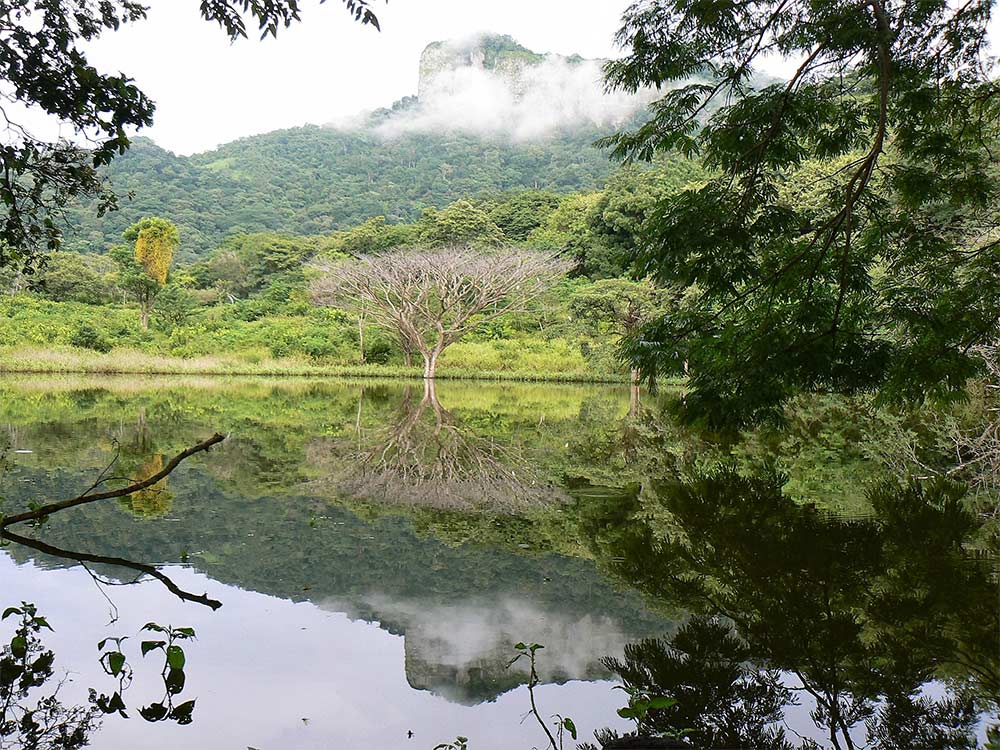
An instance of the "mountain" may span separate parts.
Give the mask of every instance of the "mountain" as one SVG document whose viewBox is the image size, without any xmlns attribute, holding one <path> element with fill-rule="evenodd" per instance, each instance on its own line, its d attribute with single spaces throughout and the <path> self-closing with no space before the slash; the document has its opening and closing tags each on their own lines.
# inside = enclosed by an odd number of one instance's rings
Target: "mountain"
<svg viewBox="0 0 1000 750">
<path fill-rule="evenodd" d="M 614 167 L 591 143 L 632 116 L 642 105 L 642 98 L 604 95 L 600 83 L 600 61 L 533 53 L 506 36 L 483 36 L 478 39 L 430 44 L 421 56 L 418 96 L 403 98 L 391 107 L 359 116 L 351 125 L 306 126 L 247 137 L 189 157 L 176 155 L 143 138 L 135 139 L 132 149 L 109 166 L 108 177 L 121 197 L 121 210 L 98 219 L 92 203 L 72 210 L 65 243 L 68 249 L 102 252 L 120 239 L 122 230 L 141 217 L 154 214 L 168 218 L 180 225 L 183 261 L 209 253 L 227 234 L 268 230 L 300 234 L 322 234 L 360 224 L 372 216 L 383 215 L 391 222 L 415 220 L 424 208 L 483 193 L 532 188 L 569 192 L 599 188 Z"/>
</svg>

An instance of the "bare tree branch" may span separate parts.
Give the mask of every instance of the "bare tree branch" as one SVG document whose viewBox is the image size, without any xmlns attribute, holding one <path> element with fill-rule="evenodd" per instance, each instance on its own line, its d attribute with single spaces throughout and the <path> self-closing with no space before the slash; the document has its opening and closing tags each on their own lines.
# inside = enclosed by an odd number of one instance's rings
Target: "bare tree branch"
<svg viewBox="0 0 1000 750">
<path fill-rule="evenodd" d="M 122 558 L 97 555 L 66 550 L 35 539 L 27 538 L 4 528 L 0 533 L 0 538 L 5 539 L 46 554 L 87 564 L 100 564 L 127 568 L 152 577 L 158 580 L 172 593 L 183 600 L 204 605 L 216 610 L 223 606 L 220 601 L 209 598 L 206 594 L 196 595 L 182 589 L 156 567 Z"/>
<path fill-rule="evenodd" d="M 45 505 L 29 511 L 0 518 L 0 530 L 4 530 L 13 525 L 26 522 L 40 520 L 54 513 L 84 504 L 88 504 L 99 500 L 124 497 L 154 485 L 169 475 L 187 458 L 200 452 L 207 451 L 213 446 L 225 440 L 225 436 L 217 433 L 210 438 L 181 452 L 168 462 L 162 470 L 141 481 L 119 489 L 96 493 L 88 492 L 74 498 Z"/>
<path fill-rule="evenodd" d="M 336 263 L 322 260 L 313 265 L 321 274 L 311 284 L 312 299 L 319 304 L 339 308 L 360 316 L 363 312 L 372 323 L 394 333 L 404 345 L 410 343 L 424 358 L 424 378 L 433 378 L 441 353 L 477 325 L 505 314 L 524 310 L 529 303 L 551 287 L 556 280 L 570 269 L 572 263 L 553 254 L 519 249 L 508 249 L 501 252 L 486 252 L 467 247 L 454 247 L 438 250 L 407 250 Z"/>
</svg>

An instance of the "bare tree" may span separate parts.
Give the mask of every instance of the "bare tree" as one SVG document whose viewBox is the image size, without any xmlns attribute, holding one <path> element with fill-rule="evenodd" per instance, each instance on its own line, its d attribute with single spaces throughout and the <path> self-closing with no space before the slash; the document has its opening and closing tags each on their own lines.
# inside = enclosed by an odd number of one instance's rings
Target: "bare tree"
<svg viewBox="0 0 1000 750">
<path fill-rule="evenodd" d="M 511 248 L 500 252 L 485 252 L 466 247 L 454 247 L 437 250 L 405 250 L 339 262 L 320 261 L 313 265 L 321 272 L 311 285 L 311 296 L 316 303 L 349 311 L 360 316 L 363 312 L 371 322 L 395 334 L 404 348 L 419 351 L 424 360 L 424 378 L 434 378 L 440 354 L 478 324 L 511 312 L 519 311 L 548 288 L 571 267 L 571 263 L 552 254 Z"/>
</svg>

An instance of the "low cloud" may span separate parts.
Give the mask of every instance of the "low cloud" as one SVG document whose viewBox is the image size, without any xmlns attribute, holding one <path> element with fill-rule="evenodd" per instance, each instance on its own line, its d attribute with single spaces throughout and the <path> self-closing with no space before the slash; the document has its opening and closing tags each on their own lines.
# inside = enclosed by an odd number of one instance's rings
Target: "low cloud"
<svg viewBox="0 0 1000 750">
<path fill-rule="evenodd" d="M 634 94 L 604 91 L 602 62 L 592 60 L 575 61 L 553 55 L 536 64 L 504 68 L 500 71 L 488 70 L 474 63 L 445 68 L 422 81 L 420 97 L 416 105 L 393 114 L 378 129 L 379 134 L 390 138 L 413 132 L 465 131 L 493 137 L 505 136 L 515 140 L 535 140 L 564 129 L 588 125 L 602 127 L 619 125 L 654 98 L 654 92 L 647 91 Z"/>
</svg>

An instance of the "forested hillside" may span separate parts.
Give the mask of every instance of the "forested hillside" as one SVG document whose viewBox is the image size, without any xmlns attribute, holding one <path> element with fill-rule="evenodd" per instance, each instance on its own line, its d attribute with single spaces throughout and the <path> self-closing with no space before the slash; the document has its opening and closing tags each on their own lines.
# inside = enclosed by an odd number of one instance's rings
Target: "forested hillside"
<svg viewBox="0 0 1000 750">
<path fill-rule="evenodd" d="M 605 152 L 593 145 L 611 126 L 636 115 L 644 100 L 636 96 L 608 101 L 600 87 L 600 62 L 533 53 L 506 36 L 487 36 L 468 44 L 436 43 L 429 46 L 420 61 L 420 97 L 404 97 L 389 108 L 367 113 L 337 127 L 311 125 L 246 137 L 201 154 L 178 156 L 143 138 L 135 139 L 130 150 L 105 170 L 120 201 L 120 210 L 99 218 L 95 201 L 72 208 L 65 234 L 65 250 L 100 253 L 119 241 L 123 230 L 144 216 L 158 215 L 177 223 L 182 239 L 179 259 L 189 261 L 205 256 L 228 235 L 272 231 L 314 236 L 356 226 L 376 215 L 391 223 L 415 222 L 426 207 L 442 207 L 460 198 L 480 197 L 522 189 L 541 189 L 564 194 L 601 188 L 614 169 Z M 468 100 L 483 87 L 492 90 L 487 101 Z"/>
<path fill-rule="evenodd" d="M 262 231 L 320 234 L 361 224 L 371 216 L 384 215 L 390 222 L 415 220 L 426 207 L 444 205 L 465 196 L 523 188 L 543 188 L 565 193 L 599 187 L 614 169 L 604 153 L 590 146 L 600 133 L 585 128 L 533 142 L 493 140 L 469 133 L 430 134 L 412 133 L 389 139 L 363 129 L 347 131 L 326 127 L 310 126 L 245 138 L 206 153 L 188 157 L 176 156 L 146 139 L 136 139 L 129 153 L 115 160 L 108 173 L 117 192 L 122 196 L 120 210 L 99 218 L 93 205 L 85 204 L 72 212 L 66 236 L 66 249 L 98 252 L 119 241 L 123 230 L 143 216 L 156 214 L 176 222 L 182 235 L 181 259 L 203 256 L 229 234 Z"/>
<path fill-rule="evenodd" d="M 324 264 L 401 250 L 453 251 L 457 247 L 558 255 L 559 281 L 503 319 L 482 318 L 442 359 L 444 371 L 455 374 L 491 372 L 503 377 L 602 380 L 622 378 L 623 370 L 615 355 L 616 337 L 639 320 L 629 312 L 636 299 L 666 304 L 666 298 L 645 284 L 624 280 L 639 228 L 658 200 L 706 177 L 698 162 L 674 155 L 640 167 L 618 167 L 593 143 L 614 126 L 641 119 L 645 93 L 610 99 L 600 87 L 601 61 L 532 53 L 508 37 L 483 37 L 476 40 L 429 45 L 420 61 L 420 94 L 337 126 L 307 126 L 247 137 L 202 154 L 178 156 L 143 138 L 108 167 L 108 175 L 123 202 L 120 210 L 99 218 L 93 204 L 74 207 L 64 247 L 33 274 L 2 274 L 0 312 L 18 324 L 0 332 L 10 367 L 14 352 L 49 370 L 52 350 L 97 361 L 103 354 L 128 370 L 121 357 L 136 357 L 172 371 L 180 360 L 207 358 L 199 367 L 212 371 L 298 371 L 374 364 L 408 373 L 415 349 L 343 304 L 325 303 L 312 286 Z"/>
</svg>

